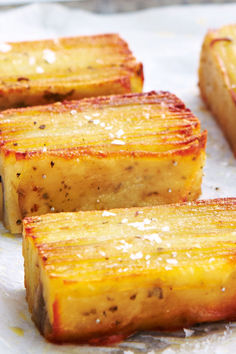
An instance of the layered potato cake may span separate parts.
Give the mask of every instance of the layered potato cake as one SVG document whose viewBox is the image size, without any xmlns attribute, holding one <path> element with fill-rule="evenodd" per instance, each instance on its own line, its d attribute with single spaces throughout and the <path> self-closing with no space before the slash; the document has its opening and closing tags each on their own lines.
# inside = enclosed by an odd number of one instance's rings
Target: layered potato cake
<svg viewBox="0 0 236 354">
<path fill-rule="evenodd" d="M 51 214 L 29 217 L 24 220 L 23 243 L 26 294 L 33 320 L 40 331 L 48 340 L 58 342 L 75 341 L 93 344 L 102 344 L 120 340 L 138 330 L 174 330 L 188 327 L 196 323 L 226 320 L 236 320 L 236 281 L 236 199 L 219 199 L 206 201 L 138 208 Z"/>
<path fill-rule="evenodd" d="M 212 30 L 208 32 L 204 40 L 201 53 L 199 72 L 199 85 L 202 96 L 207 105 L 213 113 L 230 144 L 234 154 L 236 157 L 236 24 L 225 26 L 217 30 Z"/>
<path fill-rule="evenodd" d="M 77 99 L 85 97 L 133 92 L 141 92 L 143 84 L 143 68 L 141 63 L 137 62 L 129 48 L 127 43 L 116 34 L 106 34 L 104 35 L 86 36 L 35 41 L 8 43 L 0 43 L 0 109 L 29 106 L 33 105 L 46 104 L 67 99 Z"/>
<path fill-rule="evenodd" d="M 0 113 L 0 172 L 3 189 L 3 220 L 6 227 L 13 233 L 22 232 L 21 220 L 26 216 L 43 214 L 51 212 L 87 210 L 152 205 L 197 199 L 201 191 L 202 171 L 205 158 L 206 132 L 201 132 L 199 121 L 193 114 L 176 96 L 167 92 L 148 92 L 150 93 L 131 94 L 85 99 L 78 101 L 59 103 L 51 105 L 8 110 Z"/>
</svg>

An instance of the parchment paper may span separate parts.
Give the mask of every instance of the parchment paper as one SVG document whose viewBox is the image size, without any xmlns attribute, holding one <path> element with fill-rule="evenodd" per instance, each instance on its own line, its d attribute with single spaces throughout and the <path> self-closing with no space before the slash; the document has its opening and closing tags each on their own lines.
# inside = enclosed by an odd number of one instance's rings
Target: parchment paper
<svg viewBox="0 0 236 354">
<path fill-rule="evenodd" d="M 197 83 L 197 72 L 200 48 L 203 37 L 207 29 L 235 22 L 236 18 L 236 4 L 222 5 L 209 5 L 161 8 L 126 14 L 105 16 L 92 14 L 76 9 L 69 9 L 63 6 L 40 4 L 0 13 L 0 41 L 35 39 L 70 35 L 118 32 L 128 41 L 137 58 L 144 62 L 145 74 L 145 91 L 153 89 L 168 90 L 178 95 L 201 120 L 203 129 L 207 128 L 209 134 L 207 150 L 207 163 L 205 169 L 202 198 L 236 196 L 236 163 L 222 134 L 211 115 L 205 108 L 200 98 Z M 236 324 L 232 323 L 205 325 L 193 328 L 195 332 L 183 331 L 174 334 L 152 333 L 144 333 L 134 336 L 118 346 L 111 348 L 98 348 L 67 345 L 60 346 L 47 343 L 40 335 L 31 321 L 26 302 L 23 280 L 23 260 L 21 254 L 21 238 L 9 235 L 0 223 L 0 353 L 30 353 L 34 354 L 49 353 L 98 353 L 109 352 L 130 354 L 143 352 L 151 354 L 162 352 L 166 354 L 183 353 L 234 353 L 236 345 Z"/>
</svg>

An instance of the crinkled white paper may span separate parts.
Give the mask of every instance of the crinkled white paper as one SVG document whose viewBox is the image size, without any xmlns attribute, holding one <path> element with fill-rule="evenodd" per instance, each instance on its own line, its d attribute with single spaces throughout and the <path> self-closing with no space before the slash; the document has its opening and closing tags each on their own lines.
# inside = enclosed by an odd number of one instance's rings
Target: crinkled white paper
<svg viewBox="0 0 236 354">
<path fill-rule="evenodd" d="M 209 133 L 206 164 L 202 198 L 236 196 L 236 163 L 222 134 L 211 115 L 205 108 L 200 98 L 197 83 L 197 73 L 200 47 L 204 35 L 207 29 L 235 22 L 236 4 L 229 5 L 209 5 L 161 8 L 126 14 L 105 16 L 92 14 L 76 9 L 71 9 L 56 5 L 34 5 L 6 12 L 0 12 L 0 42 L 72 35 L 117 32 L 128 41 L 137 58 L 144 62 L 145 76 L 145 91 L 154 89 L 168 90 L 178 95 L 201 120 L 203 129 L 207 129 Z M 110 348 L 98 348 L 67 345 L 60 346 L 47 343 L 40 335 L 31 321 L 26 302 L 23 280 L 23 261 L 21 253 L 21 238 L 12 236 L 1 227 L 0 246 L 0 353 L 28 353 L 32 354 L 51 353 L 99 353 L 108 352 L 132 354 L 142 352 L 152 354 L 156 352 L 162 352 L 166 354 L 181 353 L 234 353 L 236 345 L 236 331 L 233 324 L 214 324 L 207 326 L 194 327 L 194 332 L 185 331 L 172 334 L 154 333 L 145 333 L 137 335 L 116 347 Z"/>
</svg>

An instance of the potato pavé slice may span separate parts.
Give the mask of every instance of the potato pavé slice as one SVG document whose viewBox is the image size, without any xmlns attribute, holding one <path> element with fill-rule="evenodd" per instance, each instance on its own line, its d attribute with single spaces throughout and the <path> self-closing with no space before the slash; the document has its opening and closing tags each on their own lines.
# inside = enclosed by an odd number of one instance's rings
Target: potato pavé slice
<svg viewBox="0 0 236 354">
<path fill-rule="evenodd" d="M 155 204 L 176 202 L 195 199 L 199 196 L 201 190 L 202 170 L 205 158 L 206 132 L 201 133 L 199 121 L 176 96 L 166 92 L 151 92 L 146 93 L 99 97 L 50 105 L 4 111 L 0 116 L 0 174 L 2 179 L 4 204 L 3 217 L 5 226 L 13 233 L 22 231 L 21 220 L 27 216 L 44 214 L 50 212 L 88 210 L 151 205 Z"/>
<path fill-rule="evenodd" d="M 216 118 L 228 141 L 236 158 L 236 24 L 234 25 L 225 26 L 217 30 L 212 30 L 207 33 L 202 47 L 199 71 L 199 84 L 202 97 Z"/>
<path fill-rule="evenodd" d="M 26 218 L 24 222 L 23 241 L 23 252 L 25 263 L 25 283 L 28 303 L 33 320 L 43 335 L 49 340 L 58 342 L 75 341 L 97 344 L 121 339 L 138 330 L 173 330 L 188 327 L 196 323 L 236 319 L 236 281 L 236 199 L 217 199 L 213 200 L 139 208 L 115 209 L 107 211 L 95 211 L 51 214 Z"/>
<path fill-rule="evenodd" d="M 0 109 L 46 104 L 67 99 L 79 99 L 85 97 L 97 96 L 115 94 L 122 94 L 130 92 L 141 92 L 143 84 L 143 68 L 142 63 L 136 61 L 126 42 L 116 34 L 105 34 L 103 35 L 70 37 L 51 40 L 44 40 L 23 42 L 5 43 L 0 43 Z"/>
</svg>

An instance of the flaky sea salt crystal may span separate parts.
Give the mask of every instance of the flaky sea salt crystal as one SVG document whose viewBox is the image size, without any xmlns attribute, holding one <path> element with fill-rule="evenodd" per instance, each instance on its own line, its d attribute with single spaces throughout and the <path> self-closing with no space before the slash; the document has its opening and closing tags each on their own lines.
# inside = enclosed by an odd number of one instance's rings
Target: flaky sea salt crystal
<svg viewBox="0 0 236 354">
<path fill-rule="evenodd" d="M 117 138 L 120 138 L 123 134 L 124 136 L 124 131 L 121 129 L 119 129 L 116 133 Z"/>
<path fill-rule="evenodd" d="M 115 213 L 104 210 L 102 214 L 102 216 L 115 216 L 116 214 Z"/>
<path fill-rule="evenodd" d="M 158 244 L 162 242 L 162 240 L 157 233 L 152 233 L 154 234 L 146 235 L 145 234 L 144 239 L 146 239 L 150 241 L 150 242 L 154 242 L 158 243 Z"/>
<path fill-rule="evenodd" d="M 148 227 L 145 225 L 149 225 L 151 222 L 151 220 L 147 218 L 145 218 L 142 222 L 138 222 L 130 223 L 128 225 L 138 229 L 140 231 L 148 230 L 151 229 L 155 228 L 155 226 L 151 227 L 153 226 Z"/>
<path fill-rule="evenodd" d="M 10 44 L 6 43 L 0 43 L 0 52 L 1 52 L 5 53 L 10 51 L 12 48 L 12 46 Z"/>
<path fill-rule="evenodd" d="M 177 263 L 178 265 L 178 261 L 175 259 L 167 259 L 167 261 L 166 259 L 167 263 L 176 265 Z"/>
<path fill-rule="evenodd" d="M 194 334 L 194 330 L 186 329 L 184 327 L 183 331 L 184 329 L 185 337 L 189 337 L 193 335 Z"/>
<path fill-rule="evenodd" d="M 124 145 L 125 143 L 125 142 L 121 140 L 116 139 L 112 141 L 111 144 L 120 145 Z"/>
<path fill-rule="evenodd" d="M 122 240 L 120 241 L 121 245 L 116 247 L 117 250 L 120 250 L 127 253 L 129 248 L 133 247 L 132 246 L 132 245 L 128 243 L 124 240 Z"/>
<path fill-rule="evenodd" d="M 127 223 L 128 221 L 128 219 L 127 218 L 123 218 L 121 221 L 121 223 Z"/>
<path fill-rule="evenodd" d="M 44 69 L 42 67 L 38 66 L 36 68 L 36 72 L 40 74 L 44 73 Z"/>
<path fill-rule="evenodd" d="M 56 59 L 56 55 L 55 54 L 52 50 L 48 49 L 44 49 L 43 52 L 43 58 L 46 62 L 50 64 L 54 63 Z"/>
<path fill-rule="evenodd" d="M 135 254 L 131 254 L 130 257 L 133 261 L 134 260 L 141 259 L 143 256 L 142 252 L 140 251 Z"/>
</svg>

